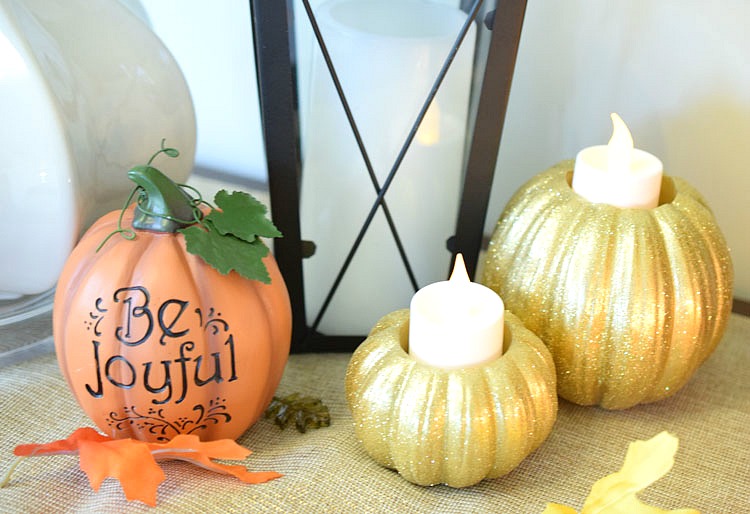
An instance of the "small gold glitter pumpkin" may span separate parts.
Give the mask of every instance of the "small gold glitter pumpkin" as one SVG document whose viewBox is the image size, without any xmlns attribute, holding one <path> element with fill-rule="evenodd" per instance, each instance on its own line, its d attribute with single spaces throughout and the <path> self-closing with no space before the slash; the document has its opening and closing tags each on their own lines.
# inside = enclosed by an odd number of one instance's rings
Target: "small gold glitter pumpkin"
<svg viewBox="0 0 750 514">
<path fill-rule="evenodd" d="M 505 312 L 504 355 L 489 363 L 469 368 L 446 370 L 418 362 L 408 355 L 409 309 L 403 309 L 381 318 L 352 356 L 346 375 L 346 396 L 354 421 L 355 432 L 372 458 L 381 465 L 397 470 L 406 480 L 421 485 L 446 484 L 453 487 L 467 487 L 487 478 L 499 477 L 509 472 L 546 439 L 556 419 L 557 407 L 554 365 L 550 354 L 540 339 L 524 327 L 520 320 L 509 312 Z"/>
<path fill-rule="evenodd" d="M 599 405 L 608 409 L 622 409 L 668 397 L 681 388 L 719 343 L 730 314 L 733 273 L 728 247 L 704 198 L 683 179 L 663 177 L 659 206 L 652 209 L 626 209 L 588 202 L 570 188 L 574 161 L 565 161 L 533 178 L 513 196 L 500 218 L 491 239 L 480 281 L 500 294 L 507 309 L 519 316 L 526 326 L 542 339 L 554 357 L 558 378 L 558 393 L 565 399 L 583 405 Z"/>
</svg>

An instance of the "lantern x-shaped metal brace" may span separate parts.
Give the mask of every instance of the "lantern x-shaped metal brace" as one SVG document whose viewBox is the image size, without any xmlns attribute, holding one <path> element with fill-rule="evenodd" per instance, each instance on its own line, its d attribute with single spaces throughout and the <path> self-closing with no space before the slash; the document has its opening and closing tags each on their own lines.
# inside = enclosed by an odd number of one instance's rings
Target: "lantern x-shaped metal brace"
<svg viewBox="0 0 750 514">
<path fill-rule="evenodd" d="M 364 336 L 325 336 L 317 332 L 317 328 L 364 237 L 378 209 L 382 209 L 412 286 L 416 290 L 418 285 L 386 201 L 385 196 L 470 26 L 476 18 L 485 0 L 464 1 L 462 6 L 468 15 L 384 182 L 380 185 L 308 0 L 302 2 L 377 196 L 312 326 L 307 328 L 304 300 L 304 286 L 302 272 L 303 245 L 301 240 L 299 214 L 301 165 L 291 26 L 289 16 L 293 9 L 291 1 L 267 0 L 251 0 L 261 111 L 267 160 L 272 213 L 275 222 L 285 237 L 274 241 L 275 256 L 288 287 L 293 309 L 293 332 L 292 351 L 352 351 Z M 473 102 L 476 111 L 455 235 L 451 240 L 451 253 L 463 252 L 470 275 L 474 273 L 481 245 L 485 217 L 526 4 L 525 0 L 507 0 L 499 2 L 491 28 L 486 61 L 483 65 L 484 71 L 478 96 Z"/>
</svg>

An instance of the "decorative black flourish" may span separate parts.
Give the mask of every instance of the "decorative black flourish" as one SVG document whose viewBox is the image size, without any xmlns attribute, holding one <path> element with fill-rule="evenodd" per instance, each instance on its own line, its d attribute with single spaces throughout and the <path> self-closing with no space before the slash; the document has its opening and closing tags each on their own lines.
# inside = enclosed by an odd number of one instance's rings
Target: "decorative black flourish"
<svg viewBox="0 0 750 514">
<path fill-rule="evenodd" d="M 103 308 L 102 304 L 103 300 L 100 296 L 95 303 L 96 313 L 92 312 L 89 313 L 90 322 L 89 320 L 83 321 L 88 330 L 93 328 L 94 333 L 97 337 L 103 335 L 99 328 L 99 325 L 104 318 L 104 313 L 108 312 L 108 310 Z"/>
<path fill-rule="evenodd" d="M 218 312 L 211 306 L 206 314 L 206 319 L 204 324 L 203 313 L 199 307 L 194 310 L 198 317 L 200 326 L 211 333 L 213 335 L 217 335 L 223 327 L 224 332 L 229 332 L 229 325 L 225 320 L 221 318 L 222 314 Z"/>
<path fill-rule="evenodd" d="M 191 434 L 199 430 L 207 428 L 211 424 L 218 424 L 222 422 L 230 422 L 232 418 L 226 411 L 226 399 L 217 397 L 208 401 L 208 405 L 196 404 L 192 410 L 197 413 L 197 417 L 191 418 L 183 416 L 171 421 L 165 418 L 164 408 L 151 407 L 144 413 L 137 410 L 136 406 L 124 407 L 121 415 L 116 411 L 110 412 L 107 422 L 111 427 L 117 430 L 126 430 L 129 426 L 141 431 L 145 430 L 150 434 L 155 435 L 158 441 L 167 441 L 178 434 Z"/>
</svg>

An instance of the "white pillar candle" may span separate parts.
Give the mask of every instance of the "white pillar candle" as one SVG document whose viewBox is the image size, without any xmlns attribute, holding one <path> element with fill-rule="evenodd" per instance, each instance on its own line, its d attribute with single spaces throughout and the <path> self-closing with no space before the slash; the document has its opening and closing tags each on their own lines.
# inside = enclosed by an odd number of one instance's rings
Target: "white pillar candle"
<svg viewBox="0 0 750 514">
<path fill-rule="evenodd" d="M 419 290 L 413 297 L 410 304 L 409 353 L 415 359 L 426 364 L 446 369 L 451 369 L 474 366 L 489 362 L 501 356 L 503 350 L 504 306 L 501 298 L 492 290 L 469 279 L 462 255 L 458 254 L 450 280 L 433 283 Z"/>
<path fill-rule="evenodd" d="M 379 0 L 375 2 L 337 0 L 320 5 L 315 14 L 379 182 L 382 186 L 467 16 L 456 7 L 415 0 Z M 302 238 L 316 242 L 316 254 L 303 261 L 305 302 L 309 324 L 313 323 L 375 199 L 376 194 L 322 58 L 315 47 L 310 90 L 302 120 L 303 163 L 300 218 Z M 443 279 L 449 256 L 444 243 L 454 233 L 461 186 L 476 27 L 472 26 L 430 107 L 385 198 L 419 286 Z M 383 213 L 378 211 L 317 330 L 327 335 L 365 335 L 382 315 L 407 305 L 414 292 Z"/>
<path fill-rule="evenodd" d="M 632 137 L 626 125 L 617 114 L 612 112 L 613 134 L 608 144 L 585 148 L 578 153 L 575 163 L 572 185 L 574 191 L 593 203 L 604 203 L 623 208 L 653 208 L 658 206 L 663 170 L 662 162 L 650 153 L 634 148 Z"/>
</svg>

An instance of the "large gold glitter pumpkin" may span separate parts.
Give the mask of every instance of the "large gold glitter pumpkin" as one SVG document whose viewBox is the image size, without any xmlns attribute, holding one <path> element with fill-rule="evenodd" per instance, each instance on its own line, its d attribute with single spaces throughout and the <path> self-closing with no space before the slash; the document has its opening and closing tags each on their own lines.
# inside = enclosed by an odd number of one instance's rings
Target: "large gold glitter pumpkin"
<svg viewBox="0 0 750 514">
<path fill-rule="evenodd" d="M 574 161 L 565 161 L 533 178 L 514 195 L 500 218 L 490 242 L 480 281 L 500 294 L 507 309 L 519 316 L 526 326 L 542 339 L 555 358 L 559 395 L 580 405 L 599 405 L 608 409 L 621 409 L 667 397 L 680 389 L 719 343 L 730 314 L 733 273 L 729 250 L 712 214 L 701 195 L 683 179 L 663 177 L 659 206 L 652 209 L 627 209 L 589 202 L 570 189 Z"/>
<path fill-rule="evenodd" d="M 446 484 L 453 487 L 470 486 L 484 479 L 502 476 L 510 471 L 543 442 L 552 429 L 557 413 L 554 367 L 551 356 L 543 343 L 509 312 L 505 312 L 504 355 L 489 363 L 469 368 L 446 370 L 418 362 L 408 355 L 409 309 L 392 312 L 379 321 L 353 355 L 346 372 L 346 392 L 357 435 L 372 458 L 380 464 L 398 471 L 406 480 L 421 485 Z"/>
</svg>

